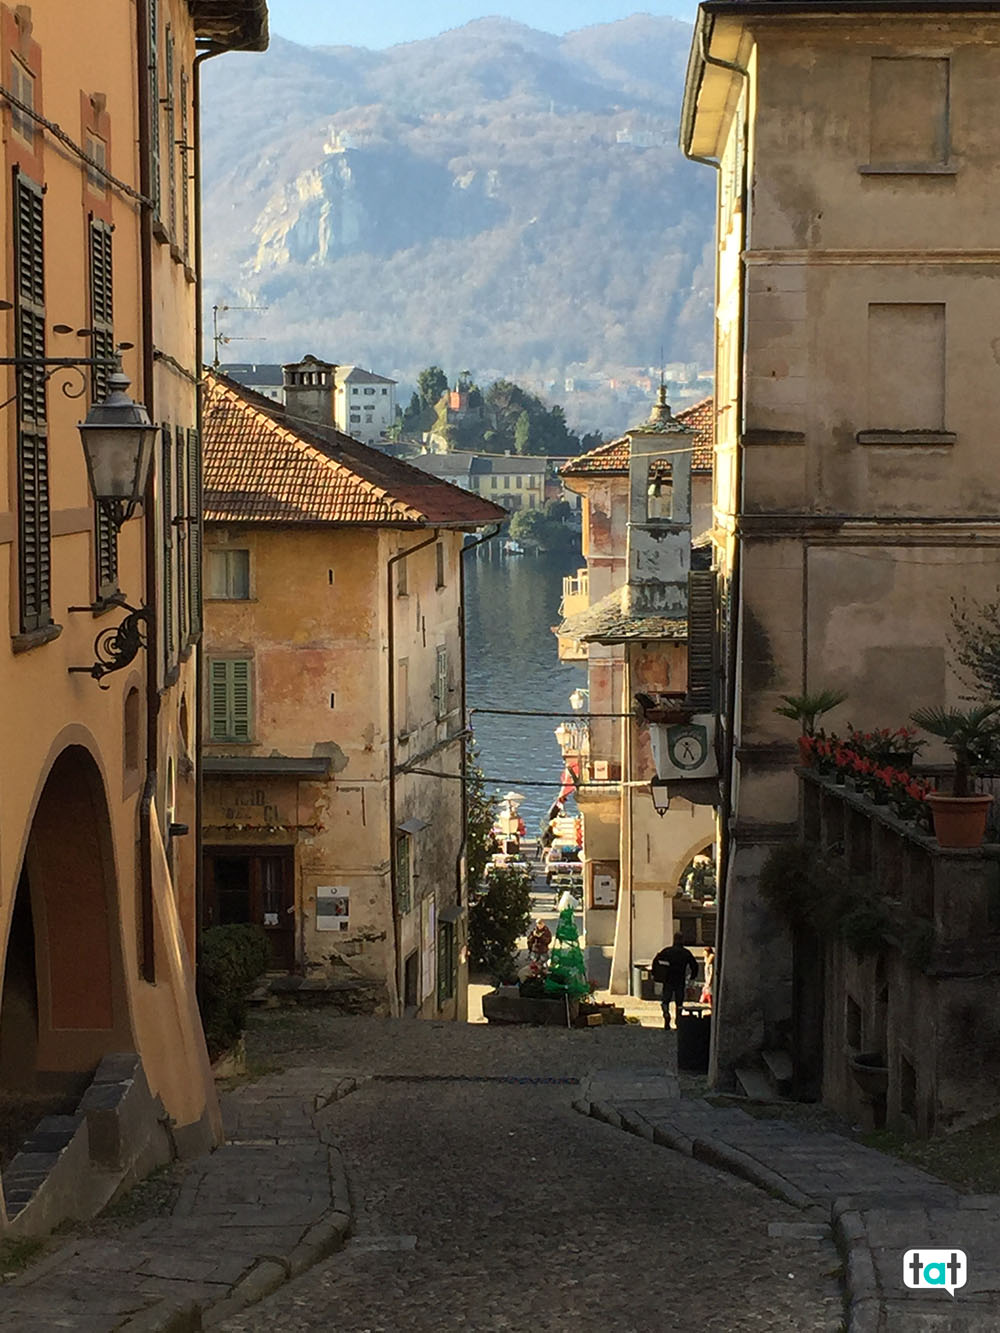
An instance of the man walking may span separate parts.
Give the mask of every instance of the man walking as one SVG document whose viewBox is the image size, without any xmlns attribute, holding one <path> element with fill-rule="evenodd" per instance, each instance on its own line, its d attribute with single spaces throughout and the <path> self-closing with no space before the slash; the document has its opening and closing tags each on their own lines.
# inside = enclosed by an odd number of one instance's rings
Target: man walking
<svg viewBox="0 0 1000 1333">
<path fill-rule="evenodd" d="M 661 950 L 652 961 L 651 970 L 653 981 L 662 983 L 662 995 L 661 1002 L 664 1018 L 664 1026 L 668 1031 L 671 1027 L 669 1006 L 672 1000 L 675 1006 L 675 1027 L 679 1025 L 689 972 L 692 978 L 697 975 L 698 963 L 694 956 L 682 943 L 682 937 L 678 932 L 672 945 Z"/>
</svg>

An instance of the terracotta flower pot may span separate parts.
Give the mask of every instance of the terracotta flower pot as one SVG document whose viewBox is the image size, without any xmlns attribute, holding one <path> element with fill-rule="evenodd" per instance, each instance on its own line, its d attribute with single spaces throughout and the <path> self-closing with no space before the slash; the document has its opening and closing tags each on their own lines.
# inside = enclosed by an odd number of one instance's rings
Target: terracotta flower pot
<svg viewBox="0 0 1000 1333">
<path fill-rule="evenodd" d="M 925 798 L 932 811 L 935 836 L 942 847 L 955 848 L 976 848 L 984 842 L 987 816 L 993 803 L 992 795 L 980 795 L 961 797 L 943 795 L 932 792 Z"/>
</svg>

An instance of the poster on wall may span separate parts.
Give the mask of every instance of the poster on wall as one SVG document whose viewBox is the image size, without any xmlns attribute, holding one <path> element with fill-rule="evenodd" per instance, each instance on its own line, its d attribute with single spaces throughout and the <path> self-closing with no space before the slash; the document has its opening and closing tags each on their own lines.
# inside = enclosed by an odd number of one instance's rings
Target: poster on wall
<svg viewBox="0 0 1000 1333">
<path fill-rule="evenodd" d="M 601 907 L 613 908 L 617 906 L 617 881 L 613 875 L 595 873 L 593 877 L 593 885 L 592 900 L 594 908 Z"/>
<path fill-rule="evenodd" d="M 346 932 L 349 928 L 350 906 L 350 886 L 319 886 L 316 891 L 316 930 Z"/>
</svg>

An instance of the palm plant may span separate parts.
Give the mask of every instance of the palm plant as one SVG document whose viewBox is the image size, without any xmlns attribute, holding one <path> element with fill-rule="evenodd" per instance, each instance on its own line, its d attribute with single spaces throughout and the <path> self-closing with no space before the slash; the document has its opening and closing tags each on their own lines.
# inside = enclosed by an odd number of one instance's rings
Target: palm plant
<svg viewBox="0 0 1000 1333">
<path fill-rule="evenodd" d="M 952 796 L 969 796 L 969 779 L 973 765 L 978 761 L 984 748 L 988 747 L 1000 731 L 1000 703 L 978 705 L 967 709 L 945 708 L 938 706 L 919 709 L 911 714 L 911 719 L 916 725 L 945 741 L 954 754 L 954 770 Z"/>
<path fill-rule="evenodd" d="M 817 718 L 846 700 L 847 693 L 837 690 L 824 689 L 813 693 L 808 693 L 798 696 L 781 696 L 784 705 L 774 709 L 776 714 L 801 722 L 803 735 L 814 735 Z"/>
</svg>

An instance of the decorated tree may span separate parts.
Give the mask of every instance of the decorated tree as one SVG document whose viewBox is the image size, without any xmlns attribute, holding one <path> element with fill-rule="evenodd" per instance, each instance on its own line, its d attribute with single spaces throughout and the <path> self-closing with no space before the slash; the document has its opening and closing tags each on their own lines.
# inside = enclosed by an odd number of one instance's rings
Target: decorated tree
<svg viewBox="0 0 1000 1333">
<path fill-rule="evenodd" d="M 545 994 L 551 996 L 566 995 L 572 998 L 581 998 L 589 995 L 590 989 L 576 925 L 573 906 L 568 906 L 560 912 L 558 925 L 549 956 L 548 970 L 544 985 Z"/>
</svg>

